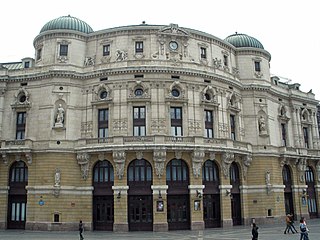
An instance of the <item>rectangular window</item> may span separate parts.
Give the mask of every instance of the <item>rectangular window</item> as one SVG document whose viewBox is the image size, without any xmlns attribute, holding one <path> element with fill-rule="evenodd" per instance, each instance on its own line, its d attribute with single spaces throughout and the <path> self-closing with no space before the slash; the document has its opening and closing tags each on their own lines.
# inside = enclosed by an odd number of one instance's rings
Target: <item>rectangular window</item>
<svg viewBox="0 0 320 240">
<path fill-rule="evenodd" d="M 200 53 L 201 59 L 206 59 L 207 58 L 206 49 L 207 48 L 201 47 L 200 49 Z"/>
<path fill-rule="evenodd" d="M 25 139 L 25 135 L 26 119 L 26 112 L 19 112 L 17 113 L 16 130 L 16 139 L 19 140 Z"/>
<path fill-rule="evenodd" d="M 99 109 L 98 115 L 98 138 L 107 138 L 109 134 L 108 133 L 108 118 L 109 112 L 108 114 L 108 109 Z"/>
<path fill-rule="evenodd" d="M 235 115 L 232 115 L 231 113 L 230 118 L 230 122 L 231 138 L 232 140 L 236 140 L 236 124 Z"/>
<path fill-rule="evenodd" d="M 304 142 L 305 148 L 309 148 L 309 137 L 308 128 L 307 127 L 303 127 Z"/>
<path fill-rule="evenodd" d="M 146 116 L 145 107 L 133 107 L 133 135 L 136 136 L 145 136 L 146 134 Z"/>
<path fill-rule="evenodd" d="M 172 107 L 170 108 L 171 126 L 171 135 L 174 136 L 181 136 L 183 135 L 182 126 L 182 108 L 180 107 Z"/>
<path fill-rule="evenodd" d="M 138 41 L 136 42 L 135 43 L 135 52 L 138 53 L 143 53 L 143 42 L 142 41 Z"/>
<path fill-rule="evenodd" d="M 282 123 L 281 122 L 281 126 L 282 140 L 282 146 L 287 146 L 286 139 L 286 124 Z"/>
<path fill-rule="evenodd" d="M 213 112 L 208 110 L 205 110 L 205 137 L 208 138 L 213 138 Z"/>
<path fill-rule="evenodd" d="M 103 56 L 109 56 L 110 54 L 110 44 L 106 44 L 108 45 L 103 45 Z"/>
<path fill-rule="evenodd" d="M 59 56 L 67 56 L 68 54 L 68 45 L 64 44 L 61 44 L 60 47 Z"/>
<path fill-rule="evenodd" d="M 43 57 L 41 56 L 42 54 L 42 48 L 41 48 L 37 50 L 37 54 L 36 59 L 39 60 Z"/>
<path fill-rule="evenodd" d="M 228 57 L 229 56 L 225 55 L 223 56 L 224 66 L 228 66 Z"/>
<path fill-rule="evenodd" d="M 255 67 L 255 71 L 258 72 L 262 71 L 261 70 L 260 63 L 260 61 L 255 61 L 254 63 Z"/>
<path fill-rule="evenodd" d="M 30 67 L 30 63 L 31 62 L 27 61 L 25 62 L 24 63 L 24 68 L 29 68 Z"/>
</svg>

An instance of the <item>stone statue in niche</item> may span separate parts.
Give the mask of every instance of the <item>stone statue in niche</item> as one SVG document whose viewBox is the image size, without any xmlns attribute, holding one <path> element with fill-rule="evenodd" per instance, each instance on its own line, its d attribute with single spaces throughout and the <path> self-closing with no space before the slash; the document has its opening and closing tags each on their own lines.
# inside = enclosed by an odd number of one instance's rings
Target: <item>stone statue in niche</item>
<svg viewBox="0 0 320 240">
<path fill-rule="evenodd" d="M 267 134 L 266 123 L 265 118 L 262 116 L 260 116 L 259 120 L 258 118 L 259 130 L 260 134 Z"/>
<path fill-rule="evenodd" d="M 54 187 L 60 187 L 61 177 L 60 171 L 61 170 L 57 169 L 55 171 L 54 181 L 55 181 Z"/>
<path fill-rule="evenodd" d="M 61 104 L 60 103 L 57 109 L 57 112 L 55 124 L 55 127 L 63 127 L 64 125 L 64 117 L 65 111 Z"/>
</svg>

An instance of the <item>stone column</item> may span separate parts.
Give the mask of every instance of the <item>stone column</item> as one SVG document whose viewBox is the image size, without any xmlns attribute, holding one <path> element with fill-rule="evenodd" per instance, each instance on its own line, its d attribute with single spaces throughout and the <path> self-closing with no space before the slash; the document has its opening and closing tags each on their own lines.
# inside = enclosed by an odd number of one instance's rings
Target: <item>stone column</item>
<svg viewBox="0 0 320 240">
<path fill-rule="evenodd" d="M 203 199 L 202 201 L 204 185 L 189 185 L 190 197 L 190 212 L 191 226 L 191 230 L 202 230 L 204 229 L 203 210 Z"/>
<path fill-rule="evenodd" d="M 220 192 L 220 197 L 221 211 L 221 215 L 222 227 L 228 227 L 233 226 L 232 214 L 231 205 L 231 193 L 232 185 L 221 185 L 219 186 Z"/>
<path fill-rule="evenodd" d="M 152 185 L 151 188 L 153 191 L 153 231 L 157 232 L 168 231 L 167 212 L 167 193 L 168 185 Z"/>
<path fill-rule="evenodd" d="M 112 186 L 112 188 L 114 192 L 114 222 L 113 231 L 116 232 L 127 232 L 128 230 L 128 212 L 127 205 L 128 207 L 127 200 L 128 202 L 127 197 L 129 186 Z"/>
</svg>

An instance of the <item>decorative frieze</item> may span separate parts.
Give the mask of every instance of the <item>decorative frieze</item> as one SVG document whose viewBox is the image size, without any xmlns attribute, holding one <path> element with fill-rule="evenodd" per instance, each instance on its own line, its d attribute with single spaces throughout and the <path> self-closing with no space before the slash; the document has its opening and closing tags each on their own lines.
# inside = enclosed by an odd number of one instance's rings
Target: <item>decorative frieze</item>
<svg viewBox="0 0 320 240">
<path fill-rule="evenodd" d="M 223 173 L 226 179 L 227 178 L 229 177 L 229 169 L 231 164 L 234 160 L 234 153 L 228 152 L 226 152 L 222 154 L 222 167 Z"/>
<path fill-rule="evenodd" d="M 197 178 L 201 175 L 200 174 L 202 168 L 202 164 L 204 159 L 205 153 L 203 149 L 196 149 L 192 154 L 192 163 L 193 173 L 196 178 Z"/>
<path fill-rule="evenodd" d="M 113 158 L 116 165 L 116 175 L 117 175 L 119 179 L 123 179 L 122 178 L 124 174 L 124 168 L 126 156 L 126 152 L 123 150 L 116 150 L 118 151 L 113 151 Z"/>
<path fill-rule="evenodd" d="M 155 166 L 156 174 L 160 179 L 164 172 L 164 166 L 166 158 L 166 149 L 155 149 L 153 153 L 153 157 Z"/>
<path fill-rule="evenodd" d="M 90 155 L 87 153 L 78 153 L 77 155 L 77 159 L 78 163 L 80 166 L 81 174 L 83 179 L 86 180 L 88 178 L 89 170 Z"/>
</svg>

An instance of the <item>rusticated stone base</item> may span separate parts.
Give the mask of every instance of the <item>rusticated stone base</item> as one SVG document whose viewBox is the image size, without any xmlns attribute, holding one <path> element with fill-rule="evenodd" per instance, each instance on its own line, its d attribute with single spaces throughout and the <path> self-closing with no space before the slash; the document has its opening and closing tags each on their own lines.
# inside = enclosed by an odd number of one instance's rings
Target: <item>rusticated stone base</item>
<svg viewBox="0 0 320 240">
<path fill-rule="evenodd" d="M 116 232 L 128 232 L 128 224 L 126 223 L 120 223 L 116 224 L 116 222 L 113 226 L 113 231 Z"/>
<path fill-rule="evenodd" d="M 154 223 L 153 226 L 153 231 L 156 232 L 167 232 L 168 230 L 168 223 Z"/>
<path fill-rule="evenodd" d="M 203 230 L 204 228 L 204 222 L 202 221 L 198 222 L 192 222 L 191 225 L 191 230 Z"/>
<path fill-rule="evenodd" d="M 48 231 L 77 231 L 78 229 L 79 223 L 69 222 L 61 222 L 57 223 L 47 222 L 27 222 L 26 225 L 25 229 L 28 230 Z M 86 231 L 90 231 L 92 230 L 91 223 L 84 223 L 84 226 Z"/>
<path fill-rule="evenodd" d="M 6 222 L 0 222 L 0 229 L 6 229 Z"/>
</svg>

